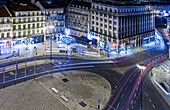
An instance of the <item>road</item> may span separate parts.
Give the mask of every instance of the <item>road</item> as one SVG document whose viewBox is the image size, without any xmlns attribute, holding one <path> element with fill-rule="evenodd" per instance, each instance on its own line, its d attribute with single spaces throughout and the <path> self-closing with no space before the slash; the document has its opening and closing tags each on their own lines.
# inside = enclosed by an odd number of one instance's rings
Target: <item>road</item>
<svg viewBox="0 0 170 110">
<path fill-rule="evenodd" d="M 32 78 L 37 77 L 43 74 L 49 74 L 54 72 L 61 71 L 76 69 L 85 68 L 84 70 L 93 72 L 102 76 L 106 79 L 108 80 L 111 85 L 112 89 L 111 97 L 108 103 L 104 109 L 109 110 L 123 110 L 128 108 L 129 107 L 135 110 L 139 110 L 140 106 L 140 96 L 139 98 L 140 93 L 140 89 L 137 91 L 134 99 L 131 99 L 131 97 L 136 89 L 136 85 L 140 75 L 140 71 L 136 66 L 137 63 L 142 62 L 147 62 L 152 61 L 152 57 L 161 53 L 165 53 L 168 51 L 167 47 L 166 43 L 165 46 L 151 49 L 136 53 L 133 54 L 129 56 L 118 58 L 111 61 L 115 61 L 113 63 L 107 60 L 103 60 L 87 59 L 79 58 L 65 57 L 61 58 L 61 56 L 54 56 L 56 59 L 56 61 L 47 63 L 46 64 L 36 65 L 35 71 L 36 75 L 34 73 L 34 66 L 27 67 L 26 70 L 26 75 L 25 72 L 25 68 L 22 68 L 17 71 L 13 71 L 13 73 L 8 72 L 4 74 L 0 74 L 0 78 L 1 88 L 3 88 L 4 87 L 3 80 L 5 76 L 5 83 L 6 81 L 5 87 L 8 86 L 27 80 Z M 168 110 L 169 106 L 165 103 L 163 99 L 159 94 L 154 87 L 151 82 L 146 78 L 147 72 L 146 72 L 143 78 L 143 79 L 147 79 L 143 81 L 144 94 L 143 101 L 144 109 L 146 110 L 159 109 Z M 131 67 L 123 74 L 120 74 L 119 71 L 116 71 L 115 68 L 127 67 L 127 66 Z M 15 62 L 9 62 L 11 63 L 6 63 L 5 65 L 15 64 Z M 133 100 L 133 102 L 131 106 L 129 106 L 129 103 Z M 62 62 L 64 64 L 61 68 L 61 63 L 58 62 Z M 34 60 L 34 58 L 30 58 L 29 60 Z M 21 62 L 25 60 L 20 60 L 17 62 Z M 25 78 L 24 78 L 25 75 L 29 77 Z M 67 65 L 66 61 L 69 61 Z M 15 77 L 15 73 L 17 73 L 16 77 Z M 147 103 L 148 101 L 152 104 Z M 40 58 L 41 57 L 37 57 L 37 59 Z M 19 80 L 15 80 L 15 78 L 18 79 Z M 19 78 L 23 77 L 22 79 Z M 83 62 L 84 64 L 81 63 Z"/>
</svg>

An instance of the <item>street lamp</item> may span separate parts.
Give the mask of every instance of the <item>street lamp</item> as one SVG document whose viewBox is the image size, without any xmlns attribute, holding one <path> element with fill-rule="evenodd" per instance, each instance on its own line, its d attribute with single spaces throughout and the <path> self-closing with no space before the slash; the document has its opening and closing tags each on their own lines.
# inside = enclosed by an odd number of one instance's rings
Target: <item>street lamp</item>
<svg viewBox="0 0 170 110">
<path fill-rule="evenodd" d="M 137 66 L 141 71 L 140 75 L 141 77 L 141 110 L 142 110 L 142 85 L 143 87 L 142 78 L 142 69 L 143 71 L 146 67 L 141 64 L 137 64 Z"/>
<path fill-rule="evenodd" d="M 0 47 L 0 55 L 2 55 L 1 52 L 1 44 Z"/>
<path fill-rule="evenodd" d="M 52 35 L 50 39 L 51 41 L 50 41 L 50 60 L 52 60 Z M 50 28 L 51 29 L 54 28 L 54 26 L 50 26 L 47 28 L 47 27 L 44 28 L 44 31 L 45 31 L 45 29 L 47 29 Z M 46 37 L 46 32 L 48 32 L 46 31 L 45 33 L 45 37 Z M 46 47 L 45 48 L 46 48 Z M 45 50 L 46 50 L 46 49 Z"/>
</svg>

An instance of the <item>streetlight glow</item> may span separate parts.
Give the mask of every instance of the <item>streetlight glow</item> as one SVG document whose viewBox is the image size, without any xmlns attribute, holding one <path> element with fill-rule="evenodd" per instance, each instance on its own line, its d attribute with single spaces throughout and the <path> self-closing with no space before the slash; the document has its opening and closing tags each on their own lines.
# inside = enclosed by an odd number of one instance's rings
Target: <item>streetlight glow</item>
<svg viewBox="0 0 170 110">
<path fill-rule="evenodd" d="M 143 66 L 142 66 L 138 64 L 136 66 L 140 69 L 145 69 L 147 67 Z"/>
</svg>

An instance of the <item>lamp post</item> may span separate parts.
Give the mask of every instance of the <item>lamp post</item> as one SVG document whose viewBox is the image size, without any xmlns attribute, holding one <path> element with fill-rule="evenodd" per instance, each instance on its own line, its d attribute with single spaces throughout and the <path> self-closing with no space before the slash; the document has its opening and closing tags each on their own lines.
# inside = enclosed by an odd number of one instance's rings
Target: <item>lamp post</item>
<svg viewBox="0 0 170 110">
<path fill-rule="evenodd" d="M 65 29 L 66 37 L 67 35 L 67 38 L 70 33 L 70 29 Z M 68 43 L 67 46 L 67 52 L 69 55 L 68 50 Z"/>
<path fill-rule="evenodd" d="M 143 106 L 142 108 L 142 92 L 143 94 L 142 87 L 143 86 L 142 79 L 142 69 L 143 71 L 146 67 L 140 64 L 137 64 L 137 66 L 141 71 L 140 75 L 141 79 L 141 110 L 142 110 Z"/>
<path fill-rule="evenodd" d="M 52 60 L 52 35 L 50 38 L 50 60 Z M 53 26 L 47 26 L 49 27 L 45 27 L 44 30 L 45 32 L 45 29 L 49 29 L 47 28 L 53 29 L 55 27 Z M 46 36 L 46 34 L 47 30 L 45 33 L 45 38 Z M 46 51 L 46 45 L 45 47 L 45 53 Z"/>
<path fill-rule="evenodd" d="M 1 52 L 1 44 L 0 47 L 0 55 L 2 55 Z"/>
</svg>

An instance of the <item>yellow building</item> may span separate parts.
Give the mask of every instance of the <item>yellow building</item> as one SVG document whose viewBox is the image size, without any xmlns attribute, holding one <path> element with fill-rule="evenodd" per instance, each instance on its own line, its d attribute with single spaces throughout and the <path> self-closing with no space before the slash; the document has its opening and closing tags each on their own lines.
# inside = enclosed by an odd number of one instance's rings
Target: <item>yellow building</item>
<svg viewBox="0 0 170 110">
<path fill-rule="evenodd" d="M 0 47 L 3 47 L 1 48 L 6 47 L 10 47 L 11 35 L 10 37 L 11 32 L 11 28 L 12 24 L 11 22 L 10 15 L 7 10 L 5 6 L 3 5 L 1 5 L 0 8 Z"/>
<path fill-rule="evenodd" d="M 32 44 L 42 42 L 45 40 L 46 40 L 44 36 L 44 29 L 45 21 L 45 17 L 38 8 L 33 5 L 29 6 L 31 5 L 24 4 L 20 4 L 18 5 L 8 5 L 7 7 L 9 12 L 11 16 L 12 26 L 11 31 L 12 31 L 11 35 L 12 45 L 13 46 L 21 44 L 27 44 L 31 43 Z"/>
</svg>

